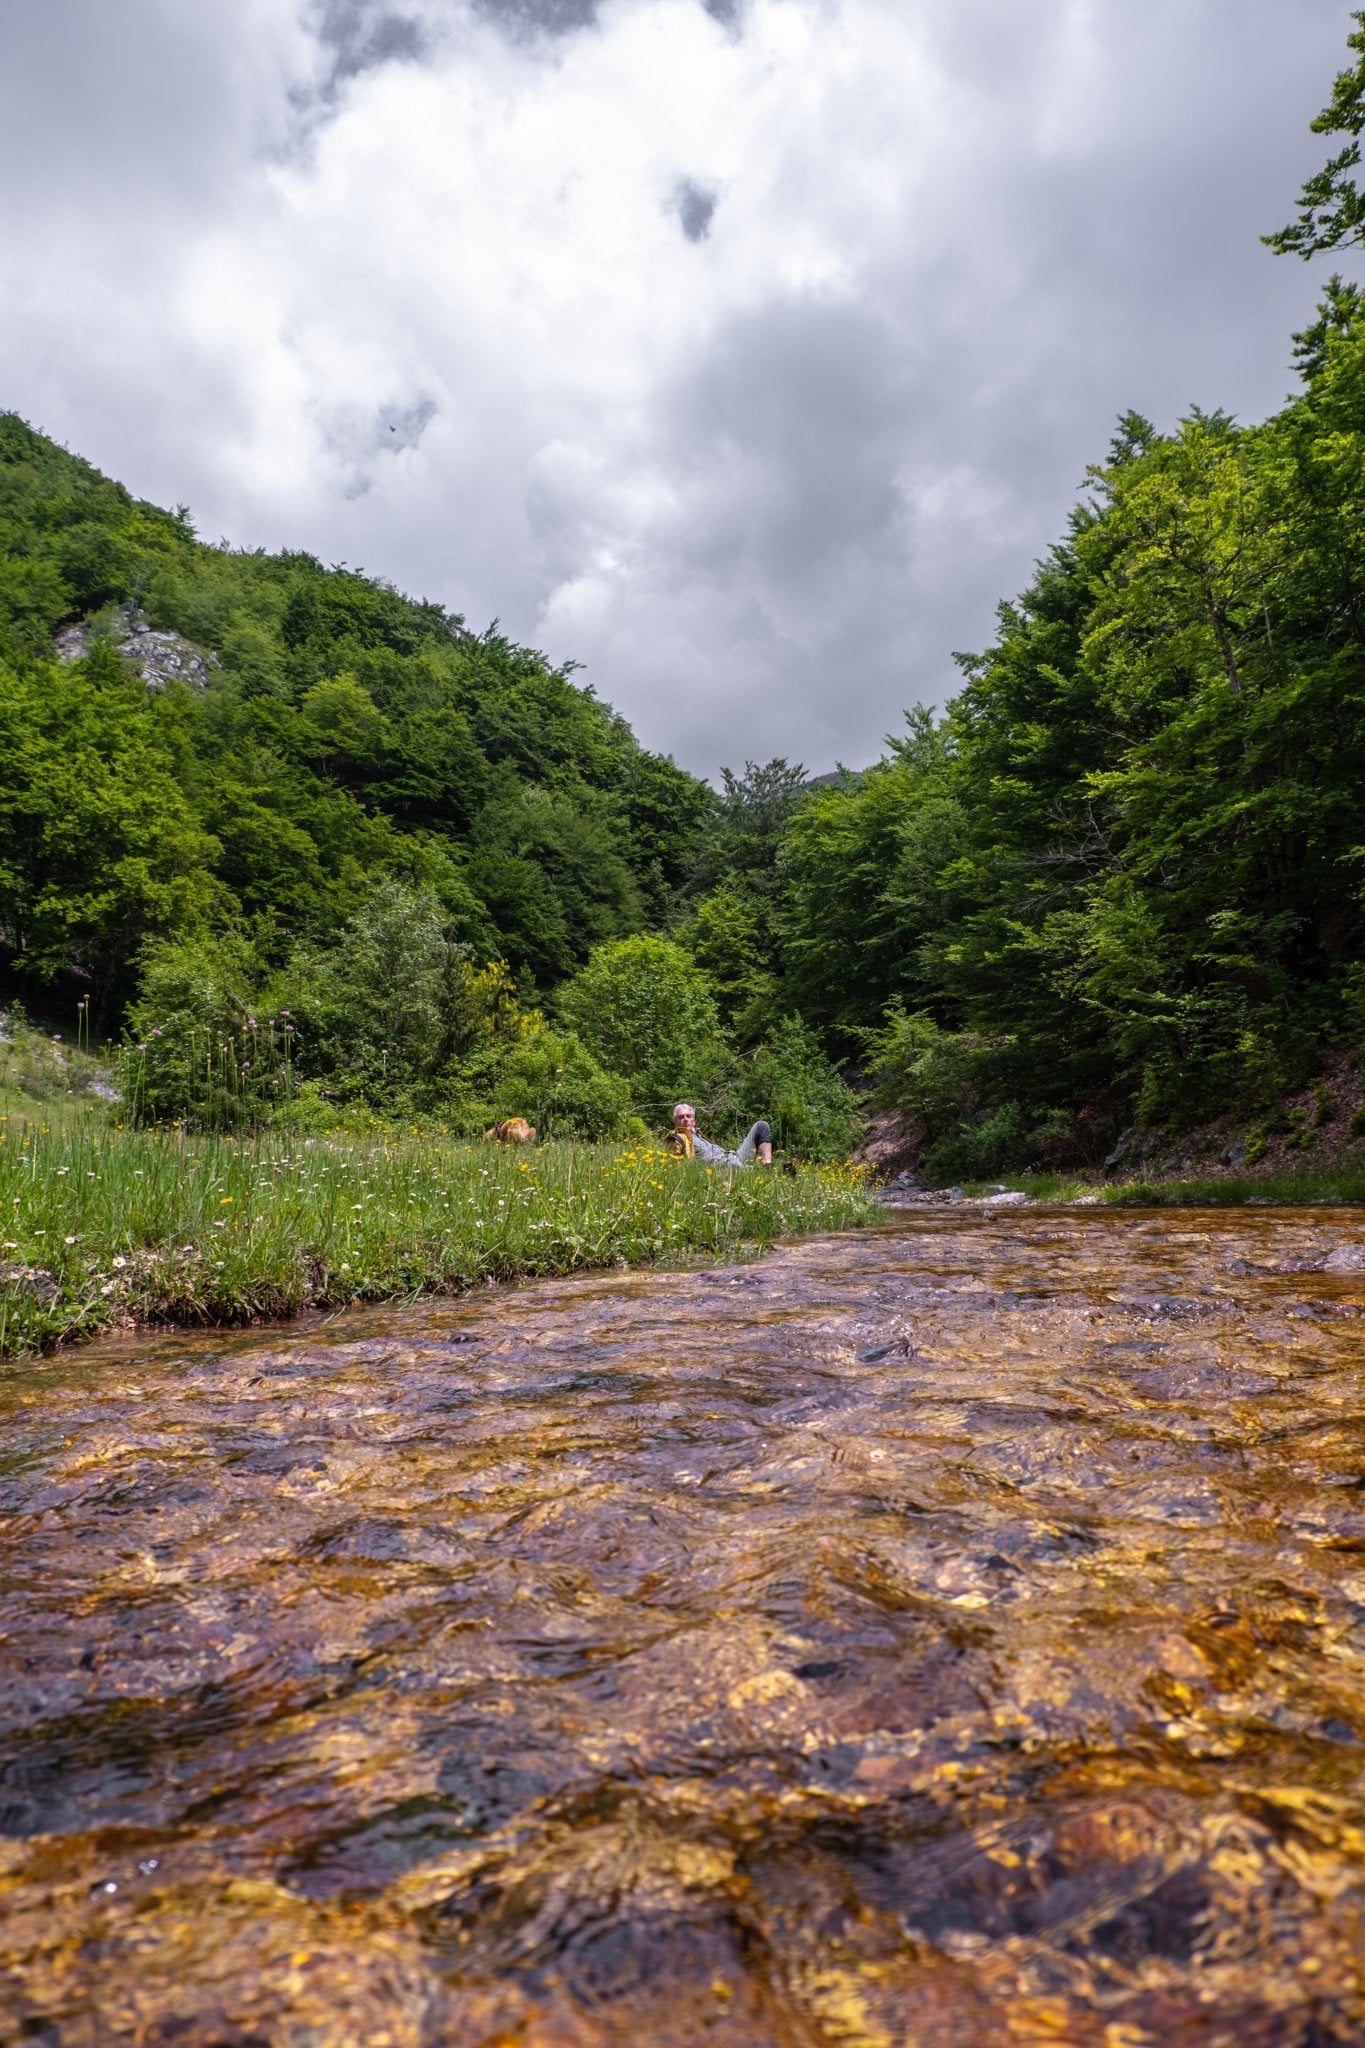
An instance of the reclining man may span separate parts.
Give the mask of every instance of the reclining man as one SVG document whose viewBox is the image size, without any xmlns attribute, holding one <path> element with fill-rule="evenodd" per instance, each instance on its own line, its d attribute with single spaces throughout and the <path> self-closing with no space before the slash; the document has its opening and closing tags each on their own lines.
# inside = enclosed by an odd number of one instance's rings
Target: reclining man
<svg viewBox="0 0 1365 2048">
<path fill-rule="evenodd" d="M 772 1165 L 773 1147 L 771 1126 L 764 1120 L 756 1121 L 736 1149 L 729 1150 L 706 1139 L 697 1133 L 695 1108 L 687 1102 L 676 1103 L 673 1117 L 674 1135 L 671 1141 L 689 1157 L 694 1157 L 711 1164 L 746 1167 L 754 1163 L 755 1155 L 765 1165 Z"/>
</svg>

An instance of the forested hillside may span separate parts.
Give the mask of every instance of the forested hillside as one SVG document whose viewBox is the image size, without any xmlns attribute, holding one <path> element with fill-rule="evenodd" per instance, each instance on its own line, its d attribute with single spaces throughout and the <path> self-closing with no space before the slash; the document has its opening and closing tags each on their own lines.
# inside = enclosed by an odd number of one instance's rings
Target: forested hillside
<svg viewBox="0 0 1365 2048">
<path fill-rule="evenodd" d="M 184 515 L 144 504 L 10 415 L 0 423 L 0 996 L 100 1036 L 131 1031 L 130 1093 L 137 1113 L 222 1124 L 264 1113 L 326 1118 L 340 1107 L 472 1123 L 489 1114 L 532 1113 L 546 1128 L 592 1136 L 619 1135 L 641 1111 L 657 1121 L 672 1091 L 692 1086 L 731 1127 L 761 1098 L 803 1150 L 840 1150 L 855 1131 L 850 1098 L 808 1035 L 771 1000 L 737 1039 L 721 1014 L 737 991 L 721 936 L 715 980 L 657 933 L 676 923 L 749 811 L 638 744 L 622 719 L 540 656 L 342 567 L 200 544 Z M 545 1008 L 555 995 L 577 1026 L 547 1027 Z M 614 1016 L 591 994 L 606 979 Z"/>
<path fill-rule="evenodd" d="M 1098 1166 L 1126 1128 L 1177 1136 L 1214 1118 L 1234 1118 L 1253 1158 L 1271 1133 L 1309 1148 L 1338 1116 L 1329 1089 L 1287 1118 L 1283 1105 L 1332 1067 L 1353 1103 L 1365 1026 L 1365 315 L 1360 292 L 1333 280 L 1319 319 L 1295 344 L 1300 391 L 1261 426 L 1195 413 L 1169 434 L 1128 415 L 1069 524 L 1022 597 L 1001 607 L 996 642 L 981 655 L 958 657 L 964 684 L 943 715 L 917 709 L 874 767 L 812 788 L 768 775 L 775 846 L 752 835 L 723 860 L 724 879 L 691 914 L 691 943 L 701 959 L 722 929 L 746 934 L 753 1000 L 796 1011 L 871 1082 L 873 1103 L 905 1112 L 936 1177 L 956 1179 L 1030 1167 Z"/>
<path fill-rule="evenodd" d="M 1354 1050 L 1365 1035 L 1365 935 L 1361 914 L 1365 760 L 1365 325 L 1356 293 L 1336 288 L 1320 325 L 1299 344 L 1305 389 L 1280 415 L 1258 428 L 1196 414 L 1169 436 L 1129 417 L 1070 527 L 1021 599 L 1002 608 L 996 644 L 962 663 L 966 685 L 941 721 L 917 713 L 885 759 L 850 786 L 813 796 L 795 818 L 784 849 L 780 926 L 788 992 L 835 1041 L 850 1047 L 880 1018 L 873 1045 L 884 1094 L 924 1118 L 946 1171 L 988 1171 L 1038 1158 L 1091 1159 L 1126 1121 L 1177 1129 L 1236 1107 L 1253 1119 L 1314 1073 L 1331 1049 Z"/>
<path fill-rule="evenodd" d="M 142 503 L 10 416 L 0 420 L 0 541 L 3 545 L 5 813 L 1 854 L 7 943 L 40 978 L 74 968 L 87 977 L 102 1011 L 128 1000 L 140 945 L 166 928 L 271 922 L 270 944 L 331 931 L 357 907 L 372 876 L 398 874 L 434 892 L 459 934 L 477 947 L 494 946 L 541 988 L 569 973 L 595 943 L 661 917 L 710 795 L 695 779 L 639 747 L 621 719 L 538 657 L 366 578 L 298 554 L 239 553 L 199 545 L 185 518 Z M 147 690 L 116 657 L 117 606 L 131 603 L 217 658 L 207 689 Z M 54 668 L 53 633 L 62 622 L 96 615 L 90 658 Z"/>
<path fill-rule="evenodd" d="M 852 1098 L 829 1061 L 914 1122 L 931 1167 L 946 1176 L 1098 1162 L 1124 1126 L 1179 1130 L 1235 1111 L 1249 1127 L 1365 1039 L 1365 294 L 1334 278 L 1315 325 L 1295 341 L 1298 393 L 1262 425 L 1196 412 L 1169 433 L 1129 414 L 1069 524 L 983 654 L 958 657 L 964 684 L 943 715 L 917 709 L 874 767 L 811 781 L 782 759 L 727 777 L 719 794 L 637 743 L 620 718 L 542 658 L 342 567 L 201 545 L 185 518 L 141 503 L 10 416 L 0 422 L 0 965 L 12 996 L 129 1036 L 135 1113 L 223 1122 L 245 1114 L 436 1113 L 455 1123 L 520 1110 L 566 1132 L 615 1135 L 689 1089 L 724 1122 L 775 1112 L 790 1144 L 828 1154 L 853 1137 Z M 1304 223 L 1276 240 L 1304 253 L 1359 237 L 1347 151 L 1306 194 Z M 130 618 L 181 636 L 211 659 L 195 674 L 147 679 L 128 640 Z M 1355 82 L 1326 126 L 1365 123 L 1365 15 Z"/>
</svg>

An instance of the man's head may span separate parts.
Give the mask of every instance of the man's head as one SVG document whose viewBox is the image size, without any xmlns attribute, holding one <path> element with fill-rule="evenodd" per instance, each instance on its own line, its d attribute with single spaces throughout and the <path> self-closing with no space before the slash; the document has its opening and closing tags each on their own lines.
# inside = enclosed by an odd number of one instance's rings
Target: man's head
<svg viewBox="0 0 1365 2048">
<path fill-rule="evenodd" d="M 675 1105 L 673 1120 L 675 1130 L 686 1132 L 695 1132 L 696 1124 L 696 1113 L 693 1106 L 685 1102 L 680 1102 Z"/>
</svg>

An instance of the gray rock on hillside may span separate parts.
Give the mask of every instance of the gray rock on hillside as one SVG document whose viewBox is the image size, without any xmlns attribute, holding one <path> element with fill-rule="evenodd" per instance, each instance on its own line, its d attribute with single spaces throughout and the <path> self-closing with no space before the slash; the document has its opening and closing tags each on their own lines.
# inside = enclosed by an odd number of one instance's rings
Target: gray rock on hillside
<svg viewBox="0 0 1365 2048">
<path fill-rule="evenodd" d="M 176 632 L 155 628 L 137 605 L 125 604 L 114 614 L 65 626 L 55 638 L 56 659 L 64 665 L 85 657 L 97 638 L 108 637 L 119 652 L 142 676 L 149 690 L 163 690 L 178 681 L 202 689 L 218 665 L 217 659 Z"/>
</svg>

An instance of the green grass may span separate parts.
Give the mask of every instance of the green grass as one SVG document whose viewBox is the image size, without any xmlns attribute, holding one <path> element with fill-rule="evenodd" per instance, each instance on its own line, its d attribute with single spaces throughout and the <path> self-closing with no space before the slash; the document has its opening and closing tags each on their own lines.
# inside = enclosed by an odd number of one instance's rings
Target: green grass
<svg viewBox="0 0 1365 2048">
<path fill-rule="evenodd" d="M 263 1137 L 255 1143 L 12 1114 L 0 1120 L 0 1356 L 13 1356 L 118 1325 L 166 1320 L 208 1324 L 287 1316 L 303 1308 L 458 1291 L 480 1283 L 608 1266 L 725 1257 L 796 1234 L 857 1226 L 883 1213 L 855 1171 L 842 1168 L 715 1170 L 672 1160 L 655 1148 L 546 1145 L 529 1154 L 413 1133 L 360 1139 Z"/>
<path fill-rule="evenodd" d="M 991 1181 L 962 1182 L 963 1192 L 970 1197 L 979 1198 L 1001 1189 L 1026 1193 L 1033 1199 L 1043 1201 L 1066 1201 L 1099 1192 L 1094 1184 L 1075 1174 L 1049 1173 L 1035 1173 L 1007 1176 Z"/>
<path fill-rule="evenodd" d="M 1365 1202 L 1365 1165 L 1356 1165 L 1274 1172 L 1262 1175 L 1234 1174 L 1167 1181 L 1136 1180 L 1101 1190 L 1106 1201 L 1121 1206 L 1184 1206 L 1211 1205 L 1234 1206 L 1247 1204 L 1304 1205 L 1327 1203 Z"/>
<path fill-rule="evenodd" d="M 0 1009 L 0 1117 L 8 1115 L 11 1121 L 29 1118 L 52 1124 L 67 1125 L 93 1117 L 106 1118 L 109 1104 L 117 1100 L 117 1064 L 110 1053 L 96 1051 L 79 1042 L 84 1036 L 79 1014 L 74 1035 L 64 1037 L 43 1033 L 28 1024 L 17 1009 Z"/>
<path fill-rule="evenodd" d="M 972 1183 L 964 1188 L 970 1194 L 981 1195 L 997 1185 L 1024 1192 L 1034 1200 L 1066 1202 L 1096 1196 L 1105 1204 L 1124 1207 L 1175 1206 L 1304 1205 L 1327 1203 L 1365 1202 L 1365 1163 L 1259 1174 L 1193 1176 L 1176 1180 L 1137 1179 L 1120 1183 L 1104 1183 L 1073 1174 L 1044 1173 L 1009 1176 L 996 1183 Z"/>
</svg>

